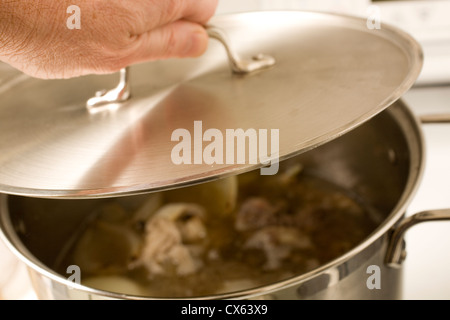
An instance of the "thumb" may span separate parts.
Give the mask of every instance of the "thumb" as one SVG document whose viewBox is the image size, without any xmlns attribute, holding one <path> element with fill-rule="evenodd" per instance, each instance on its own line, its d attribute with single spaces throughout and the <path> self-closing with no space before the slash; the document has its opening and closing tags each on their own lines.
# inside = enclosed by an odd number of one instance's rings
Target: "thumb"
<svg viewBox="0 0 450 320">
<path fill-rule="evenodd" d="M 160 59 L 176 58 L 195 57 L 202 55 L 207 50 L 209 38 L 204 28 L 199 24 L 186 21 L 180 20 L 145 33 L 136 38 L 137 43 L 134 50 L 131 55 L 132 63 L 135 63 Z"/>
</svg>

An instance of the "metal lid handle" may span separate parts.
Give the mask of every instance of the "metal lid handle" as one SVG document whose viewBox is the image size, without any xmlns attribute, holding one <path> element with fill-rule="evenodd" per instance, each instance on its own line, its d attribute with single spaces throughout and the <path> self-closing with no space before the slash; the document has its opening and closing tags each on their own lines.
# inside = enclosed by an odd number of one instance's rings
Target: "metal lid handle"
<svg viewBox="0 0 450 320">
<path fill-rule="evenodd" d="M 246 74 L 273 66 L 276 62 L 274 58 L 270 56 L 263 54 L 257 54 L 250 58 L 240 58 L 230 45 L 231 41 L 229 41 L 228 37 L 225 32 L 221 29 L 213 26 L 205 26 L 206 30 L 210 38 L 215 39 L 222 43 L 226 50 L 233 73 L 238 74 Z"/>
<path fill-rule="evenodd" d="M 120 70 L 120 77 L 119 84 L 113 89 L 108 91 L 104 90 L 97 92 L 95 97 L 89 99 L 86 104 L 88 110 L 99 107 L 107 105 L 114 103 L 119 103 L 124 102 L 130 98 L 131 92 L 129 82 L 129 66 Z"/>
<path fill-rule="evenodd" d="M 225 32 L 217 27 L 211 26 L 205 26 L 206 31 L 211 39 L 215 39 L 222 43 L 226 50 L 232 72 L 236 74 L 246 74 L 273 66 L 276 62 L 273 57 L 263 54 L 257 54 L 250 58 L 241 58 L 232 48 Z M 120 70 L 120 77 L 119 84 L 113 89 L 108 91 L 104 90 L 97 92 L 95 97 L 88 100 L 86 104 L 88 110 L 93 110 L 96 108 L 111 104 L 124 102 L 131 97 L 131 91 L 129 83 L 129 66 Z"/>
</svg>

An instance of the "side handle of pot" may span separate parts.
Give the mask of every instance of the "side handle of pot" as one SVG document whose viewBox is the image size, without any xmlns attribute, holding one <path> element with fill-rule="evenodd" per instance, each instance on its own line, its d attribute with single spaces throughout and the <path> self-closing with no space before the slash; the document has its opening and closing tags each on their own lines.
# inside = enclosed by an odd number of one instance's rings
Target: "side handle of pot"
<svg viewBox="0 0 450 320">
<path fill-rule="evenodd" d="M 450 114 L 446 113 L 442 114 L 429 114 L 423 115 L 419 117 L 420 121 L 424 124 L 429 124 L 446 123 L 450 123 Z"/>
<path fill-rule="evenodd" d="M 443 209 L 439 210 L 433 210 L 421 212 L 409 217 L 404 220 L 393 230 L 387 252 L 385 260 L 386 265 L 395 268 L 399 268 L 405 259 L 406 257 L 405 245 L 404 236 L 407 231 L 412 227 L 418 224 L 426 222 L 439 221 L 450 220 L 450 209 Z"/>
</svg>

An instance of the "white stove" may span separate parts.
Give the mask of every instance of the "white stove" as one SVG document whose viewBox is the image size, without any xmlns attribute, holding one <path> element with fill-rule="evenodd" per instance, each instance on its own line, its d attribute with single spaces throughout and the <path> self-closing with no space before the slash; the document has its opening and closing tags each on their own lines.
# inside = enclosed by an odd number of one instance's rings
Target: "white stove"
<svg viewBox="0 0 450 320">
<path fill-rule="evenodd" d="M 450 222 L 430 222 L 415 226 L 408 231 L 405 237 L 408 255 L 404 265 L 405 274 L 404 287 L 404 298 L 410 300 L 422 299 L 445 300 L 450 299 L 450 253 L 449 249 L 450 243 Z M 410 206 L 407 215 L 411 215 L 422 211 L 434 209 L 450 209 L 450 123 L 445 124 L 427 124 L 423 126 L 426 148 L 426 164 L 423 179 L 416 196 Z M 404 100 L 417 115 L 441 113 L 450 114 L 450 85 L 446 86 L 420 87 L 414 88 L 404 96 Z"/>
<path fill-rule="evenodd" d="M 368 14 L 369 7 L 374 5 L 381 10 L 381 20 L 398 26 L 414 35 L 424 47 L 425 57 L 424 69 L 416 85 L 402 98 L 417 115 L 442 113 L 450 114 L 450 21 L 447 17 L 450 12 L 450 0 L 400 1 L 340 0 L 244 0 L 220 0 L 218 13 L 274 9 L 304 9 L 321 10 L 361 15 Z M 405 300 L 428 299 L 446 300 L 450 298 L 450 226 L 450 222 L 428 222 L 414 227 L 406 233 L 407 258 L 404 264 L 404 291 L 403 296 Z M 426 148 L 426 167 L 421 185 L 407 212 L 408 216 L 425 210 L 450 208 L 450 123 L 446 124 L 423 124 Z M 0 299 L 19 300 L 37 299 L 31 287 L 25 265 L 12 255 L 0 241 Z M 11 73 L 8 67 L 0 64 L 0 84 L 8 79 Z"/>
</svg>

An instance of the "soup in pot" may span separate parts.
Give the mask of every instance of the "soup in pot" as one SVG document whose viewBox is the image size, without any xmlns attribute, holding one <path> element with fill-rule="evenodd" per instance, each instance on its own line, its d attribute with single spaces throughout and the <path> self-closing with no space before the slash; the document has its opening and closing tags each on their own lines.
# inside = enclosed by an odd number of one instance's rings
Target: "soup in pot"
<svg viewBox="0 0 450 320">
<path fill-rule="evenodd" d="M 186 188 L 134 197 L 115 198 L 104 202 L 93 211 L 77 235 L 67 246 L 59 260 L 57 269 L 64 275 L 68 265 L 75 265 L 80 268 L 82 284 L 93 288 L 139 296 L 175 298 L 194 297 L 234 292 L 263 286 L 306 273 L 346 253 L 364 240 L 379 225 L 375 214 L 360 199 L 335 185 L 306 172 L 299 163 L 284 168 L 275 176 L 262 176 L 256 171 Z"/>
</svg>

